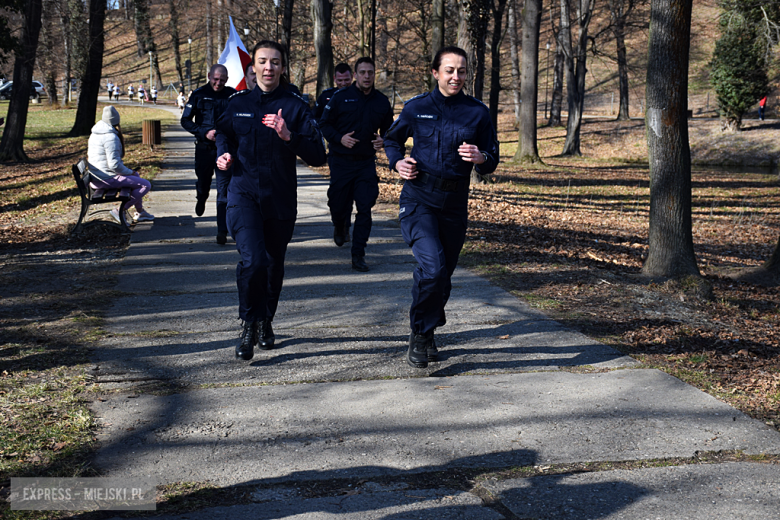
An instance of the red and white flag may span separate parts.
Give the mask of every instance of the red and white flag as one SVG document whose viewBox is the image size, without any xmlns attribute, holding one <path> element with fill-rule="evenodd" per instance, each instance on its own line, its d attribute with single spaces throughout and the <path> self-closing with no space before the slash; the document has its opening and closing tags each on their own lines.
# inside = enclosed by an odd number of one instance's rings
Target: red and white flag
<svg viewBox="0 0 780 520">
<path fill-rule="evenodd" d="M 230 29 L 229 36 L 224 49 L 218 59 L 218 63 L 224 65 L 228 71 L 228 80 L 225 86 L 229 86 L 239 91 L 247 88 L 245 78 L 245 71 L 247 66 L 251 63 L 251 59 L 233 24 L 232 17 L 229 17 L 230 23 Z"/>
</svg>

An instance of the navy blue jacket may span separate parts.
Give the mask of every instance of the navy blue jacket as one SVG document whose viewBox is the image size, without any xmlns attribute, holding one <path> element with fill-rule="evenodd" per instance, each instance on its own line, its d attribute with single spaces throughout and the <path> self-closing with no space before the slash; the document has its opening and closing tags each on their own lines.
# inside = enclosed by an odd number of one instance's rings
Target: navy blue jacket
<svg viewBox="0 0 780 520">
<path fill-rule="evenodd" d="M 296 155 L 310 165 L 317 166 L 325 164 L 326 156 L 321 137 L 310 109 L 303 99 L 283 88 L 278 88 L 266 94 L 259 87 L 252 90 L 241 91 L 231 98 L 225 111 L 217 123 L 217 149 L 218 157 L 227 152 L 233 156 L 232 177 L 228 192 L 228 205 L 243 205 L 245 200 L 253 201 L 261 207 L 264 219 L 294 219 L 297 214 L 297 192 Z M 264 114 L 278 114 L 279 108 L 292 135 L 290 141 L 283 141 L 274 130 L 265 126 L 262 121 Z"/>
<path fill-rule="evenodd" d="M 388 98 L 375 88 L 366 96 L 354 83 L 352 85 L 334 93 L 324 110 L 319 123 L 323 136 L 328 140 L 330 152 L 345 155 L 352 155 L 368 157 L 376 155 L 372 142 L 376 131 L 383 137 L 393 122 L 393 112 Z M 352 137 L 360 141 L 350 149 L 341 144 L 342 135 L 355 131 Z"/>
<path fill-rule="evenodd" d="M 217 120 L 227 105 L 229 98 L 237 92 L 232 87 L 225 87 L 216 93 L 208 84 L 195 90 L 188 100 L 180 120 L 182 127 L 189 132 L 196 136 L 197 142 L 213 143 L 205 137 L 209 131 L 216 128 Z"/>
<path fill-rule="evenodd" d="M 332 87 L 322 91 L 322 92 L 316 101 L 314 114 L 317 121 L 321 119 L 325 106 L 327 105 L 334 93 L 340 89 L 337 87 Z"/>
<path fill-rule="evenodd" d="M 410 136 L 414 142 L 410 156 L 417 161 L 417 170 L 442 179 L 468 182 L 474 164 L 463 160 L 458 152 L 458 147 L 464 143 L 476 145 L 485 155 L 486 161 L 475 167 L 479 174 L 490 174 L 496 169 L 499 159 L 499 148 L 496 133 L 490 118 L 488 108 L 478 100 L 461 92 L 454 96 L 446 97 L 436 88 L 431 92 L 420 95 L 408 101 L 399 116 L 384 136 L 386 152 L 390 167 L 395 169 L 396 163 L 404 158 L 406 151 L 405 143 Z M 429 183 L 425 186 L 417 178 L 405 183 L 402 198 L 411 197 L 416 200 L 437 207 L 461 207 L 465 211 L 468 198 L 467 190 L 457 193 L 440 192 Z"/>
</svg>

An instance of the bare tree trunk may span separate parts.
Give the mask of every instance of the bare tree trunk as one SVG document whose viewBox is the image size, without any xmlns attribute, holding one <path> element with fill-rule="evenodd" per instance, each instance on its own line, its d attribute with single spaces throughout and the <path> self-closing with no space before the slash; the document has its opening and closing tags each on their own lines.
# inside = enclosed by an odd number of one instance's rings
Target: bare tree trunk
<svg viewBox="0 0 780 520">
<path fill-rule="evenodd" d="M 486 40 L 491 0 L 472 0 L 475 6 L 471 13 L 474 17 L 471 27 L 476 59 L 474 78 L 474 97 L 482 101 L 484 92 Z"/>
<path fill-rule="evenodd" d="M 489 96 L 489 112 L 494 128 L 498 127 L 497 122 L 499 95 L 501 90 L 500 77 L 501 66 L 500 61 L 501 42 L 503 34 L 502 28 L 502 24 L 506 8 L 507 0 L 497 0 L 497 4 L 491 1 L 491 6 L 493 14 L 493 27 L 491 47 L 491 82 Z"/>
<path fill-rule="evenodd" d="M 358 20 L 359 45 L 358 52 L 361 57 L 369 56 L 370 52 L 368 46 L 366 35 L 366 28 L 365 13 L 366 7 L 365 0 L 357 0 Z"/>
<path fill-rule="evenodd" d="M 71 34 L 70 13 L 67 0 L 60 0 L 59 4 L 60 20 L 63 40 L 64 54 L 63 60 L 64 72 L 64 89 L 61 103 L 63 107 L 69 103 L 69 95 L 71 87 L 72 72 L 71 68 L 72 64 L 72 41 Z"/>
<path fill-rule="evenodd" d="M 554 60 L 553 77 L 553 84 L 551 101 L 550 116 L 547 126 L 562 126 L 563 87 L 565 58 L 559 44 L 556 44 L 556 52 Z"/>
<path fill-rule="evenodd" d="M 178 83 L 182 85 L 184 84 L 184 76 L 181 62 L 180 43 L 180 37 L 179 30 L 180 22 L 177 4 L 178 0 L 169 0 L 169 8 L 170 18 L 168 26 L 170 33 L 174 55 L 174 63 L 178 78 Z"/>
<path fill-rule="evenodd" d="M 445 0 L 432 0 L 431 38 L 430 53 L 432 63 L 435 54 L 444 46 L 445 23 L 444 12 Z M 436 80 L 430 72 L 429 83 L 431 92 L 436 86 Z"/>
<path fill-rule="evenodd" d="M 57 11 L 56 0 L 44 0 L 42 3 L 42 25 L 40 33 L 38 51 L 39 49 L 38 69 L 47 93 L 47 102 L 49 106 L 55 106 L 58 102 L 58 98 L 56 80 L 60 58 L 59 48 L 55 59 L 54 53 L 55 45 L 55 20 Z"/>
<path fill-rule="evenodd" d="M 380 79 L 384 83 L 387 79 L 387 72 L 389 60 L 388 57 L 388 35 L 387 18 L 385 14 L 385 10 L 380 0 L 377 7 L 377 25 L 378 33 L 377 40 L 378 44 L 377 53 L 377 62 L 376 64 Z"/>
<path fill-rule="evenodd" d="M 538 90 L 538 54 L 542 4 L 542 0 L 525 0 L 523 12 L 522 43 L 522 66 L 521 89 L 522 102 L 521 107 L 521 122 L 518 134 L 518 148 L 514 158 L 515 161 L 526 164 L 542 162 L 538 154 L 537 139 L 537 112 Z"/>
<path fill-rule="evenodd" d="M 29 162 L 29 158 L 24 151 L 23 145 L 29 104 L 29 98 L 32 91 L 32 80 L 39 37 L 42 21 L 42 0 L 28 0 L 25 5 L 24 16 L 24 24 L 20 41 L 20 49 L 15 58 L 13 78 L 14 84 L 3 133 L 0 143 L 0 161 L 12 161 Z"/>
<path fill-rule="evenodd" d="M 90 0 L 89 7 L 89 42 L 86 69 L 83 74 L 77 111 L 73 127 L 69 133 L 70 136 L 76 136 L 89 135 L 94 124 L 97 107 L 97 101 L 101 86 L 100 82 L 102 73 L 104 45 L 104 23 L 106 7 L 106 0 Z"/>
<path fill-rule="evenodd" d="M 292 33 L 292 25 L 294 0 L 284 0 L 282 27 L 282 40 L 281 42 L 287 53 L 288 75 L 290 70 L 292 42 L 291 31 Z"/>
<path fill-rule="evenodd" d="M 567 98 L 568 104 L 567 133 L 562 155 L 581 155 L 580 140 L 580 132 L 584 103 L 588 33 L 588 27 L 592 16 L 594 0 L 576 0 L 576 18 L 578 30 L 577 47 L 565 47 L 567 75 Z M 566 3 L 567 19 L 568 19 L 568 0 L 562 0 L 562 12 Z M 563 25 L 560 30 L 563 32 Z"/>
<path fill-rule="evenodd" d="M 332 87 L 334 80 L 334 69 L 331 33 L 333 26 L 331 18 L 333 4 L 328 0 L 311 0 L 311 15 L 314 22 L 313 32 L 317 63 L 317 78 L 316 97 L 319 97 L 323 90 Z"/>
<path fill-rule="evenodd" d="M 610 11 L 612 22 L 612 28 L 616 43 L 619 86 L 619 111 L 617 116 L 617 120 L 629 120 L 629 97 L 628 76 L 627 53 L 625 42 L 625 21 L 628 13 L 624 11 L 624 0 L 610 0 Z M 629 2 L 628 12 L 632 7 L 634 2 Z"/>
<path fill-rule="evenodd" d="M 225 18 L 223 0 L 216 0 L 216 42 L 215 46 L 218 54 L 220 54 L 224 46 L 226 40 L 225 31 Z"/>
<path fill-rule="evenodd" d="M 520 85 L 520 71 L 518 45 L 518 38 L 516 18 L 516 0 L 509 0 L 508 25 L 508 30 L 510 37 L 511 71 L 512 79 L 512 91 L 513 97 L 516 129 L 520 127 L 520 110 L 521 106 Z"/>
<path fill-rule="evenodd" d="M 691 170 L 687 120 L 686 113 L 692 0 L 651 0 L 651 24 L 648 57 L 646 100 L 647 108 L 645 120 L 649 154 L 650 176 L 649 250 L 642 272 L 649 276 L 671 277 L 700 276 L 693 248 L 691 205 Z"/>
<path fill-rule="evenodd" d="M 144 56 L 146 52 L 147 34 L 146 28 L 149 27 L 149 11 L 147 1 L 149 0 L 133 0 L 134 10 L 134 26 L 136 34 L 137 52 L 138 57 L 140 58 Z"/>
<path fill-rule="evenodd" d="M 213 25 L 213 17 L 211 0 L 206 0 L 206 33 L 205 52 L 206 68 L 208 71 L 215 62 L 214 58 Z"/>
<path fill-rule="evenodd" d="M 476 58 L 470 30 L 469 21 L 471 17 L 471 3 L 467 0 L 457 0 L 458 4 L 458 14 L 457 45 L 467 53 L 468 59 L 468 72 L 464 87 L 464 91 L 469 94 L 473 94 L 474 76 Z"/>
</svg>

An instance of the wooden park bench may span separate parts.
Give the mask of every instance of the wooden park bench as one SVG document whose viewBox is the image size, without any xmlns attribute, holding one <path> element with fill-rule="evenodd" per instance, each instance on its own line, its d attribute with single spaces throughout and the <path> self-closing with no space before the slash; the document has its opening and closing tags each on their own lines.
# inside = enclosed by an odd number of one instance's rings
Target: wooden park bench
<svg viewBox="0 0 780 520">
<path fill-rule="evenodd" d="M 124 188 L 107 190 L 96 188 L 92 182 L 92 175 L 89 168 L 94 168 L 82 157 L 72 168 L 73 173 L 81 199 L 81 209 L 79 219 L 71 234 L 77 234 L 94 222 L 87 222 L 89 209 L 93 205 L 118 202 L 123 203 L 130 200 L 130 188 Z M 119 210 L 120 225 L 112 220 L 107 224 L 118 227 L 124 233 L 129 233 L 130 229 L 126 220 L 126 212 Z M 91 215 L 110 211 L 110 209 L 103 209 L 94 211 Z"/>
</svg>

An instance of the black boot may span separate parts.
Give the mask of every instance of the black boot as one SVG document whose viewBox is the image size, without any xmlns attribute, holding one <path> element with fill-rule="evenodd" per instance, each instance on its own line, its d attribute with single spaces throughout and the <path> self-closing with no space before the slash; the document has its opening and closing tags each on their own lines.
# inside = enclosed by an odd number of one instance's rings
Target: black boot
<svg viewBox="0 0 780 520">
<path fill-rule="evenodd" d="M 410 333 L 409 347 L 407 355 L 407 361 L 410 366 L 417 368 L 426 368 L 428 364 L 427 350 L 433 339 L 433 334 L 421 335 Z"/>
<path fill-rule="evenodd" d="M 368 272 L 369 268 L 362 256 L 352 255 L 352 268 L 357 271 L 362 272 Z"/>
<path fill-rule="evenodd" d="M 268 318 L 259 322 L 259 348 L 265 350 L 269 350 L 273 348 L 275 341 L 275 336 L 271 324 L 271 319 Z"/>
<path fill-rule="evenodd" d="M 245 360 L 251 360 L 254 354 L 254 347 L 258 340 L 258 321 L 244 321 L 240 344 L 236 348 L 236 357 Z"/>
<path fill-rule="evenodd" d="M 342 235 L 344 237 L 344 241 L 349 243 L 351 239 L 349 231 L 350 227 L 350 219 L 346 219 L 343 224 Z"/>
<path fill-rule="evenodd" d="M 431 338 L 430 342 L 427 347 L 426 351 L 427 357 L 428 362 L 434 362 L 438 361 L 438 351 L 437 346 L 432 332 L 431 334 Z"/>
<path fill-rule="evenodd" d="M 334 243 L 339 247 L 343 246 L 345 242 L 345 238 L 343 234 L 343 226 L 335 223 L 334 228 L 334 236 L 333 234 Z"/>
</svg>

